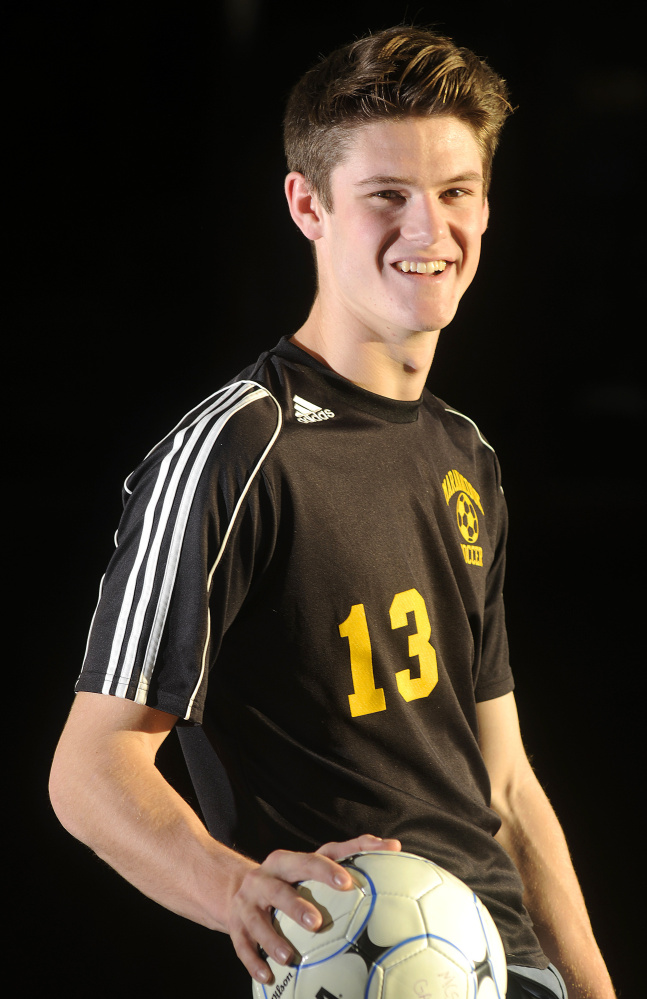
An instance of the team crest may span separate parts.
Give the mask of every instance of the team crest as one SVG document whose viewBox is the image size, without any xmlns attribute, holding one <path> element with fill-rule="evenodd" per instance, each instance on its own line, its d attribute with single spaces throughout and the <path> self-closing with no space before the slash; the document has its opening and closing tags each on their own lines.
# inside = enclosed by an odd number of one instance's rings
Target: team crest
<svg viewBox="0 0 647 999">
<path fill-rule="evenodd" d="M 448 507 L 456 495 L 455 505 L 456 523 L 462 540 L 461 547 L 466 564 L 483 566 L 483 548 L 475 543 L 479 536 L 479 520 L 477 508 L 484 517 L 484 513 L 479 495 L 472 485 L 456 470 L 451 470 L 445 477 L 442 484 L 443 491 Z"/>
</svg>

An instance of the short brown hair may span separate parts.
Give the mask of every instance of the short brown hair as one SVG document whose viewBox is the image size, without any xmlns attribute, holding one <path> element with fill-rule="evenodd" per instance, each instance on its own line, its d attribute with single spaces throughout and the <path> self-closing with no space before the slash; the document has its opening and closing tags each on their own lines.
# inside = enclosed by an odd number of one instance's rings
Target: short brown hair
<svg viewBox="0 0 647 999">
<path fill-rule="evenodd" d="M 401 119 L 408 116 L 453 115 L 470 126 L 481 151 L 486 192 L 490 183 L 492 161 L 502 125 L 511 111 L 506 84 L 487 64 L 468 49 L 457 47 L 452 40 L 419 27 L 397 26 L 365 37 L 336 50 L 321 60 L 302 77 L 290 94 L 284 120 L 284 145 L 289 170 L 301 172 L 313 187 L 327 211 L 332 211 L 330 173 L 341 160 L 354 128 L 381 119 Z"/>
</svg>

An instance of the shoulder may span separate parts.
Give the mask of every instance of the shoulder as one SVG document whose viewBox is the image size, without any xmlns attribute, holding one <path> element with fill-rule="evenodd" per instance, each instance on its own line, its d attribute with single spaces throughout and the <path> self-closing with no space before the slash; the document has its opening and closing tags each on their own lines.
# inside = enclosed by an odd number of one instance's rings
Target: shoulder
<svg viewBox="0 0 647 999">
<path fill-rule="evenodd" d="M 262 370 L 250 368 L 234 378 L 191 409 L 148 453 L 141 463 L 127 478 L 124 484 L 125 499 L 143 483 L 168 479 L 185 480 L 199 478 L 206 467 L 222 466 L 233 463 L 239 467 L 255 467 L 271 449 L 281 431 L 283 420 L 282 404 Z"/>
<path fill-rule="evenodd" d="M 426 390 L 424 397 L 426 406 L 442 423 L 445 430 L 454 441 L 477 451 L 483 450 L 486 454 L 494 455 L 496 451 L 477 424 L 472 418 Z"/>
<path fill-rule="evenodd" d="M 436 428 L 441 439 L 436 446 L 436 452 L 444 466 L 442 470 L 442 488 L 448 503 L 455 493 L 465 493 L 473 498 L 483 513 L 485 507 L 502 511 L 505 506 L 499 461 L 492 445 L 472 418 L 429 393 L 425 393 L 425 409 L 429 420 Z"/>
</svg>

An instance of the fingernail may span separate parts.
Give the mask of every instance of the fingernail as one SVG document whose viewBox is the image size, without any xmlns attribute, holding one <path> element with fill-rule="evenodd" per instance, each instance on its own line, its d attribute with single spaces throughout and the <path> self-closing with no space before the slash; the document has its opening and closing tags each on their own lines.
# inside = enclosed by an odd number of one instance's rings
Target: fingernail
<svg viewBox="0 0 647 999">
<path fill-rule="evenodd" d="M 257 981 L 264 983 L 268 982 L 270 977 L 270 971 L 266 968 L 262 968 L 257 971 L 255 976 Z"/>
<path fill-rule="evenodd" d="M 349 880 L 347 875 L 340 874 L 336 874 L 333 879 L 334 883 L 335 884 L 340 887 L 347 887 L 349 883 Z"/>
<path fill-rule="evenodd" d="M 283 947 L 279 947 L 276 951 L 276 957 L 279 962 L 286 965 L 290 957 L 290 953 L 287 948 Z"/>
<path fill-rule="evenodd" d="M 318 921 L 316 916 L 309 912 L 306 912 L 302 917 L 302 923 L 312 930 L 316 927 Z"/>
</svg>

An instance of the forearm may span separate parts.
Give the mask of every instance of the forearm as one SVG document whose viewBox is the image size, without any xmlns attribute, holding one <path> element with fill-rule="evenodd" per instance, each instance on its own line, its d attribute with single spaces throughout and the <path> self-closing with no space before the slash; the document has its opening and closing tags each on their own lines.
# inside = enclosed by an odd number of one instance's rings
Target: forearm
<svg viewBox="0 0 647 999">
<path fill-rule="evenodd" d="M 615 995 L 607 970 L 594 937 L 583 896 L 573 867 L 563 831 L 548 800 L 529 767 L 509 797 L 492 803 L 502 818 L 502 826 L 497 838 L 511 856 L 520 872 L 524 885 L 524 902 L 533 920 L 536 933 L 545 952 L 561 970 L 569 990 L 569 999 L 612 999 Z"/>
<path fill-rule="evenodd" d="M 196 814 L 167 782 L 155 766 L 149 748 L 131 732 L 116 732 L 94 744 L 90 741 L 87 753 L 70 760 L 65 742 L 59 746 L 52 771 L 51 790 L 52 802 L 59 818 L 65 827 L 143 893 L 173 911 L 212 929 L 227 930 L 229 906 L 246 873 L 259 865 L 233 852 L 212 838 Z"/>
<path fill-rule="evenodd" d="M 514 695 L 510 693 L 478 704 L 479 742 L 490 779 L 492 791 L 492 807 L 501 817 L 502 825 L 497 838 L 511 856 L 520 872 L 524 885 L 524 901 L 533 920 L 541 945 L 563 974 L 569 988 L 569 999 L 613 999 L 614 993 L 605 965 L 594 938 L 583 897 L 573 868 L 564 836 L 556 816 L 529 763 L 522 743 Z"/>
<path fill-rule="evenodd" d="M 327 844 L 314 854 L 275 850 L 261 865 L 240 855 L 213 839 L 192 809 L 165 780 L 154 764 L 157 750 L 174 725 L 176 717 L 119 698 L 86 693 L 77 697 L 56 752 L 50 780 L 51 801 L 62 824 L 137 888 L 172 911 L 211 928 L 228 932 L 240 959 L 257 981 L 268 982 L 271 971 L 259 951 L 259 945 L 280 964 L 289 963 L 295 955 L 271 923 L 275 907 L 312 930 L 321 925 L 321 912 L 292 886 L 300 881 L 315 879 L 342 891 L 352 887 L 351 875 L 334 861 L 358 850 L 401 848 L 399 842 L 363 835 L 345 843 Z"/>
</svg>

